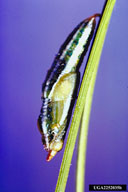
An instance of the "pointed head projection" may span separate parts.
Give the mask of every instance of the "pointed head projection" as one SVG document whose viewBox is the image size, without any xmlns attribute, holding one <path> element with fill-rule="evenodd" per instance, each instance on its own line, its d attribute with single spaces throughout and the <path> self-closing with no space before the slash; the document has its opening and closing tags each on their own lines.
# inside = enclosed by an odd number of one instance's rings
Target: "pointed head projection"
<svg viewBox="0 0 128 192">
<path fill-rule="evenodd" d="M 44 148 L 48 153 L 46 160 L 49 161 L 54 157 L 57 153 L 58 152 L 62 149 L 63 145 L 63 139 L 64 131 L 62 132 L 63 131 L 59 131 L 63 128 L 61 127 L 57 124 L 51 125 L 51 126 L 48 132 L 46 131 L 46 134 L 44 134 L 44 132 L 42 130 L 42 124 L 41 123 L 39 118 L 37 123 L 38 125 L 38 127 L 42 135 L 42 141 Z M 44 129 L 43 130 L 47 130 L 46 129 L 48 127 L 43 127 Z M 45 126 L 45 122 L 44 125 Z"/>
<path fill-rule="evenodd" d="M 63 141 L 61 140 L 55 140 L 57 141 L 52 141 L 49 146 L 49 151 L 48 152 L 47 159 L 45 160 L 50 161 L 57 153 L 58 152 L 62 149 L 63 143 Z"/>
</svg>

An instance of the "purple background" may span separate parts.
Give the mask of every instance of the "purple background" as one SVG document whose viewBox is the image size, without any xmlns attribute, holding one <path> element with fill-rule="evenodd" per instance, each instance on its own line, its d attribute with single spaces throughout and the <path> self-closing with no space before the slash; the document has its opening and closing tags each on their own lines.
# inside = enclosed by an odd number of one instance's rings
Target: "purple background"
<svg viewBox="0 0 128 192">
<path fill-rule="evenodd" d="M 102 11 L 104 0 L 60 0 L 51 1 L 47 0 L 0 0 L 0 55 L 0 88 L 1 92 L 0 97 L 0 192 L 20 192 L 24 191 L 39 192 L 54 192 L 60 165 L 63 154 L 63 149 L 49 164 L 45 161 L 46 155 L 41 142 L 41 136 L 37 128 L 37 119 L 41 105 L 41 85 L 45 78 L 45 76 L 52 63 L 54 57 L 62 43 L 77 24 L 85 18 Z M 116 4 L 112 17 L 101 58 L 95 90 L 89 129 L 87 156 L 86 181 L 86 192 L 89 184 L 128 184 L 128 90 L 128 61 L 127 63 L 128 37 L 127 16 L 128 4 L 128 0 L 119 0 Z M 75 192 L 75 182 L 76 162 L 77 154 L 76 147 L 71 166 L 66 192 Z M 82 68 L 86 65 L 84 61 Z"/>
</svg>

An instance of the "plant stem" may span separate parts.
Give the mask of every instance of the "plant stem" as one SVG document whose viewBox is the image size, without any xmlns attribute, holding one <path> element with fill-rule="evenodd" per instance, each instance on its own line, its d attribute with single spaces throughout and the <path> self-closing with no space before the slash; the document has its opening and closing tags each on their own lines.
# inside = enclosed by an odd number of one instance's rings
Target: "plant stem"
<svg viewBox="0 0 128 192">
<path fill-rule="evenodd" d="M 84 192 L 84 180 L 86 156 L 87 145 L 88 127 L 90 114 L 91 108 L 92 100 L 94 89 L 96 78 L 98 67 L 98 65 L 101 53 L 105 38 L 112 12 L 116 0 L 108 0 L 106 3 L 105 9 L 104 9 L 103 13 L 99 27 L 97 31 L 96 37 L 92 48 L 90 57 L 87 65 L 90 63 L 95 61 L 95 65 L 94 72 L 93 70 L 92 76 L 88 90 L 85 100 L 84 112 L 83 113 L 81 128 L 79 140 L 78 156 L 77 165 L 76 187 L 76 191 L 79 192 Z M 94 51 L 94 55 L 93 56 L 93 51 Z M 96 60 L 95 59 L 95 57 L 97 57 Z"/>
<path fill-rule="evenodd" d="M 88 94 L 88 92 L 90 85 L 91 80 L 95 70 L 98 69 L 98 65 L 102 49 L 104 41 L 105 36 L 110 18 L 112 11 L 114 5 L 116 0 L 108 0 L 104 11 L 103 16 L 100 23 L 97 33 L 92 49 L 90 55 L 85 72 L 81 86 L 80 90 L 75 109 L 68 137 L 62 161 L 60 170 L 56 187 L 56 192 L 64 192 L 65 190 L 66 185 L 70 167 L 71 162 L 75 144 L 79 128 L 79 126 L 83 110 L 85 102 Z M 85 119 L 89 120 L 89 116 Z M 89 101 L 86 102 L 87 104 Z"/>
<path fill-rule="evenodd" d="M 90 84 L 87 95 L 85 103 L 84 111 L 83 113 L 81 126 L 79 140 L 78 154 L 77 165 L 76 183 L 76 191 L 79 192 L 83 192 L 84 190 L 84 182 L 85 166 L 86 162 L 84 161 L 86 160 L 85 156 L 87 148 L 87 143 L 88 131 L 88 127 L 90 114 L 92 101 L 93 93 L 95 82 L 97 71 L 96 69 L 93 73 L 92 78 L 90 82 Z"/>
</svg>

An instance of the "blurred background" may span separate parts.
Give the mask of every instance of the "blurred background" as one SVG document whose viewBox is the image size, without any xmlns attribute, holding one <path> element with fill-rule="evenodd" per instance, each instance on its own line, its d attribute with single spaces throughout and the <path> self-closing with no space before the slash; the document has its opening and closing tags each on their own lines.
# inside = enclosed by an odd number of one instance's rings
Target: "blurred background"
<svg viewBox="0 0 128 192">
<path fill-rule="evenodd" d="M 96 13 L 101 13 L 105 0 L 60 0 L 51 1 L 47 0 L 21 0 L 17 1 L 1 0 L 0 5 L 0 93 L 0 185 L 0 192 L 20 192 L 24 191 L 39 192 L 53 192 L 55 188 L 64 149 L 50 162 L 46 162 L 46 151 L 44 151 L 41 140 L 41 136 L 37 128 L 37 120 L 41 106 L 41 86 L 59 48 L 69 34 L 80 21 Z M 104 46 L 100 62 L 93 100 L 89 129 L 87 155 L 85 183 L 86 187 L 85 191 L 88 191 L 89 184 L 128 184 L 128 95 L 128 63 L 127 59 L 128 41 L 128 31 L 127 20 L 128 0 L 121 0 L 116 3 L 112 16 Z M 77 145 L 76 145 L 71 166 L 70 172 L 66 189 L 66 192 L 75 192 L 75 180 L 77 153 Z M 81 67 L 81 77 L 86 63 L 86 58 Z"/>
</svg>

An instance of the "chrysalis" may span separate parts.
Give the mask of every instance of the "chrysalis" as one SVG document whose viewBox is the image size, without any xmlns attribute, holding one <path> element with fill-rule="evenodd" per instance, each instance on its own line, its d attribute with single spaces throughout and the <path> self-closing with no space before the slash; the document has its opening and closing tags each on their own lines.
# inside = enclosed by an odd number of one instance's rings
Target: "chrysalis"
<svg viewBox="0 0 128 192">
<path fill-rule="evenodd" d="M 61 47 L 58 53 L 53 62 L 53 64 L 46 77 L 46 79 L 42 87 L 42 105 L 40 113 L 38 120 L 38 126 L 40 131 L 42 135 L 42 140 L 44 147 L 48 152 L 47 161 L 49 161 L 55 156 L 57 152 L 61 150 L 63 145 L 65 135 L 69 122 L 71 115 L 71 111 L 74 103 L 74 99 L 77 89 L 79 82 L 79 68 L 86 53 L 92 37 L 94 32 L 96 22 L 95 19 L 100 14 L 95 14 L 95 15 L 82 21 L 72 32 Z"/>
</svg>

